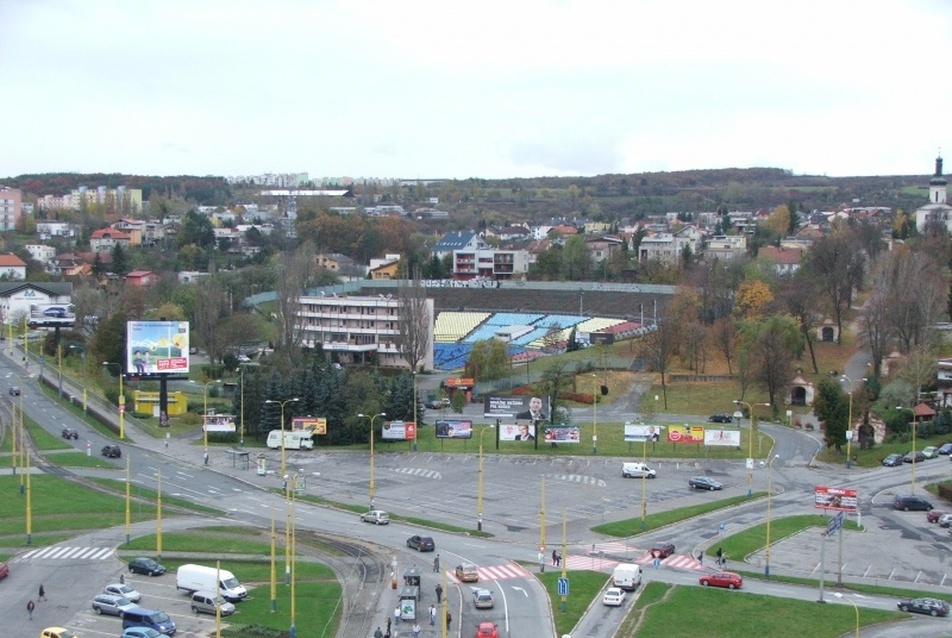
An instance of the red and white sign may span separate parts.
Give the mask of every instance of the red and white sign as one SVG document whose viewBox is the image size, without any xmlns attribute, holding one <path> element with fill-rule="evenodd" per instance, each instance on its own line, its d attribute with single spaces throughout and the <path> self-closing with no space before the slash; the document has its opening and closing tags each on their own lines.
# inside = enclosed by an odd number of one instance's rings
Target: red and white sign
<svg viewBox="0 0 952 638">
<path fill-rule="evenodd" d="M 815 486 L 815 508 L 853 513 L 857 512 L 857 491 L 853 489 L 825 487 L 821 486 Z"/>
<path fill-rule="evenodd" d="M 667 440 L 671 443 L 694 443 L 699 444 L 704 443 L 704 436 L 705 428 L 702 426 L 668 426 Z"/>
</svg>

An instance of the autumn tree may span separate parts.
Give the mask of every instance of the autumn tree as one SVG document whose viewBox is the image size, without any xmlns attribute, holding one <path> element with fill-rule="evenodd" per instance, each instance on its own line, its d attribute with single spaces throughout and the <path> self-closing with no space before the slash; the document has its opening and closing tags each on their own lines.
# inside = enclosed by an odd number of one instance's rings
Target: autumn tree
<svg viewBox="0 0 952 638">
<path fill-rule="evenodd" d="M 802 338 L 795 319 L 788 315 L 774 314 L 761 321 L 751 320 L 743 322 L 741 329 L 741 356 L 753 382 L 768 393 L 770 405 L 777 406 L 778 395 L 782 396 L 793 377 L 793 362 L 802 348 Z"/>
<path fill-rule="evenodd" d="M 790 228 L 791 222 L 791 213 L 788 205 L 779 205 L 773 209 L 764 224 L 772 233 L 780 237 L 786 236 Z"/>
<path fill-rule="evenodd" d="M 491 338 L 475 342 L 471 351 L 464 370 L 464 374 L 479 381 L 495 380 L 506 377 L 510 372 L 510 367 L 506 344 L 498 339 Z"/>
<path fill-rule="evenodd" d="M 296 329 L 300 305 L 300 298 L 304 293 L 308 285 L 314 263 L 314 251 L 312 243 L 304 242 L 294 252 L 281 254 L 279 261 L 279 271 L 276 284 L 276 311 L 279 329 L 275 348 L 282 352 L 289 370 L 297 354 L 302 338 L 302 331 Z"/>
<path fill-rule="evenodd" d="M 807 253 L 801 266 L 806 271 L 806 275 L 815 278 L 828 303 L 828 308 L 832 313 L 837 326 L 837 343 L 842 346 L 843 326 L 844 320 L 851 305 L 855 291 L 862 287 L 865 275 L 866 264 L 864 255 L 852 244 L 849 229 L 837 229 L 829 235 L 819 239 Z"/>
<path fill-rule="evenodd" d="M 741 319 L 758 319 L 766 315 L 774 298 L 770 287 L 763 281 L 755 279 L 743 282 L 739 287 L 736 294 L 734 311 L 736 316 Z"/>
<path fill-rule="evenodd" d="M 417 371 L 420 362 L 425 360 L 432 343 L 430 339 L 433 322 L 433 301 L 427 298 L 427 290 L 422 284 L 418 274 L 412 279 L 402 279 L 398 286 L 399 316 L 396 346 L 410 366 L 410 370 Z"/>
<path fill-rule="evenodd" d="M 820 291 L 816 281 L 809 275 L 808 271 L 801 268 L 791 276 L 780 278 L 776 285 L 776 296 L 780 307 L 796 320 L 799 326 L 800 332 L 809 351 L 812 368 L 814 373 L 818 373 L 818 367 L 814 347 L 815 333 L 822 319 L 822 301 Z"/>
</svg>

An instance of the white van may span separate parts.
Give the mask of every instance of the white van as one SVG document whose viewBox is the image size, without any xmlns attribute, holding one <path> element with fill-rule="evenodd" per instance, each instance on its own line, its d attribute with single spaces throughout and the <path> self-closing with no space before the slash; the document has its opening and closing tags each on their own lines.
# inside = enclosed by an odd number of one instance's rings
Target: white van
<svg viewBox="0 0 952 638">
<path fill-rule="evenodd" d="M 645 464 L 640 462 L 625 462 L 623 465 L 621 474 L 623 478 L 656 478 L 656 471 Z"/>
<path fill-rule="evenodd" d="M 309 450 L 313 448 L 313 432 L 309 430 L 298 430 L 294 431 L 284 431 L 284 445 L 285 449 L 300 449 Z M 271 430 L 266 441 L 268 447 L 272 449 L 277 449 L 281 448 L 281 430 Z"/>
<path fill-rule="evenodd" d="M 634 591 L 640 586 L 642 574 L 641 568 L 638 564 L 621 563 L 615 567 L 612 577 L 612 585 L 627 591 Z"/>
<path fill-rule="evenodd" d="M 185 564 L 178 568 L 176 578 L 176 586 L 178 590 L 184 590 L 192 594 L 198 591 L 217 592 L 225 599 L 232 602 L 244 599 L 248 595 L 246 590 L 231 572 L 213 567 L 194 564 Z"/>
</svg>

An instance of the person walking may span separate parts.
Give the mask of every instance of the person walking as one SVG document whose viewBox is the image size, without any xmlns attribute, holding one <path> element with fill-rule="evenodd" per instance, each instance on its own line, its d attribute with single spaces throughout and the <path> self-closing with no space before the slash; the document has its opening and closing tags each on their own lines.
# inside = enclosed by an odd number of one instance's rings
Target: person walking
<svg viewBox="0 0 952 638">
<path fill-rule="evenodd" d="M 419 624 L 420 623 L 415 622 L 411 630 L 413 635 L 413 638 L 420 638 L 421 628 Z"/>
<path fill-rule="evenodd" d="M 208 452 L 206 449 L 203 454 L 203 457 L 204 465 L 208 466 L 209 456 Z"/>
<path fill-rule="evenodd" d="M 722 564 L 723 558 L 723 551 L 721 547 L 718 547 L 716 554 L 716 562 L 719 568 Z"/>
<path fill-rule="evenodd" d="M 401 612 L 399 604 L 398 605 L 394 611 L 394 623 L 398 625 L 401 621 Z"/>
<path fill-rule="evenodd" d="M 446 628 L 448 633 L 450 632 L 452 620 L 452 616 L 449 610 L 447 610 L 446 615 Z"/>
<path fill-rule="evenodd" d="M 46 601 L 45 590 L 43 585 L 42 584 L 39 586 L 38 595 L 38 600 Z"/>
<path fill-rule="evenodd" d="M 433 571 L 435 572 L 439 572 L 440 570 L 440 556 L 438 553 L 434 559 L 433 566 Z"/>
<path fill-rule="evenodd" d="M 436 610 L 435 606 L 431 603 L 429 610 L 429 623 L 431 626 L 435 626 Z"/>
<path fill-rule="evenodd" d="M 552 554 L 552 566 L 558 566 L 558 554 L 556 549 L 553 549 Z"/>
<path fill-rule="evenodd" d="M 29 620 L 33 621 L 33 613 L 35 608 L 35 604 L 33 600 L 32 599 L 28 601 L 27 605 L 27 609 L 29 616 Z"/>
<path fill-rule="evenodd" d="M 388 617 L 387 619 L 386 628 L 386 635 L 390 635 L 392 626 L 392 619 Z"/>
<path fill-rule="evenodd" d="M 435 588 L 435 592 L 437 597 L 437 604 L 441 603 L 441 601 L 443 590 L 442 586 L 438 583 Z"/>
<path fill-rule="evenodd" d="M 124 573 L 122 574 L 120 574 L 119 581 L 120 584 L 125 584 L 125 578 Z"/>
<path fill-rule="evenodd" d="M 383 638 L 383 633 L 379 625 L 374 633 L 374 638 Z"/>
</svg>

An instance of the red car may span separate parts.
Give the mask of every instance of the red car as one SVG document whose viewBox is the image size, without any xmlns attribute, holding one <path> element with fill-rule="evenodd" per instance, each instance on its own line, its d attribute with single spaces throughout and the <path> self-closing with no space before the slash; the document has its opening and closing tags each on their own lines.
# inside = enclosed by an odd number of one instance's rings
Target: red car
<svg viewBox="0 0 952 638">
<path fill-rule="evenodd" d="M 675 545 L 670 542 L 659 542 L 652 546 L 649 554 L 654 558 L 663 559 L 675 553 Z"/>
<path fill-rule="evenodd" d="M 937 523 L 941 516 L 947 513 L 946 511 L 938 510 L 930 510 L 927 514 L 926 519 L 927 517 L 927 522 L 932 523 Z"/>
<path fill-rule="evenodd" d="M 703 575 L 699 578 L 699 583 L 703 586 L 711 586 L 727 588 L 732 590 L 741 588 L 743 581 L 741 575 L 731 572 L 714 572 L 714 573 Z"/>
<path fill-rule="evenodd" d="M 491 622 L 480 622 L 477 628 L 476 638 L 498 638 L 498 632 L 496 624 Z"/>
<path fill-rule="evenodd" d="M 0 562 L 0 578 L 6 578 L 9 574 L 9 568 L 7 564 L 3 562 Z"/>
</svg>

